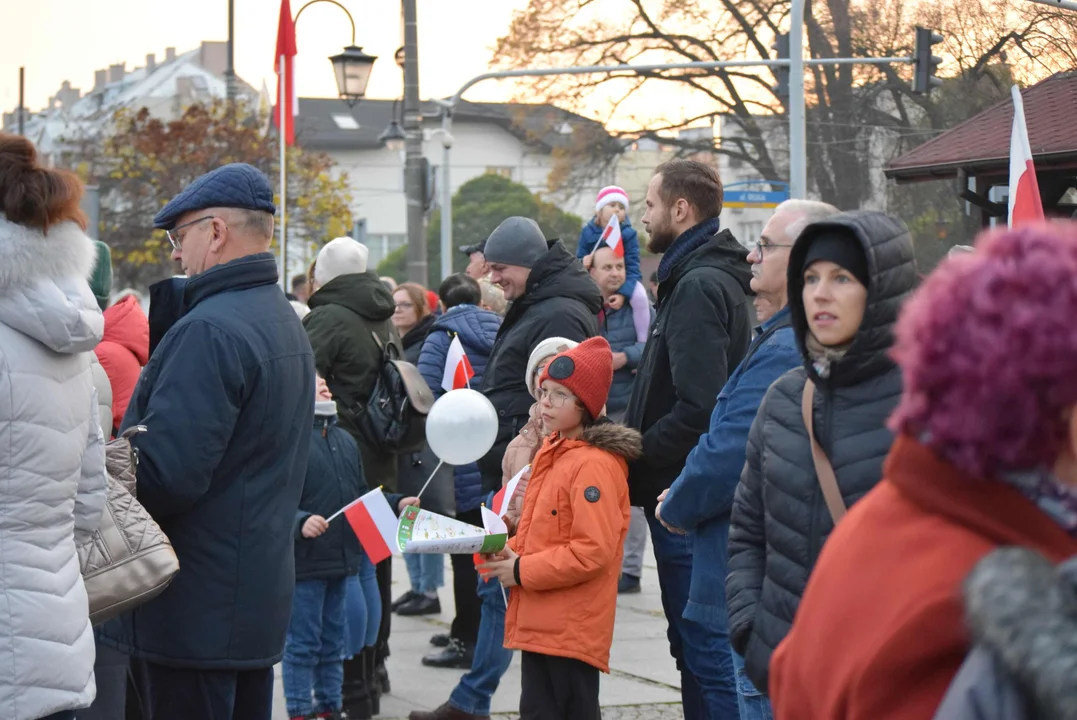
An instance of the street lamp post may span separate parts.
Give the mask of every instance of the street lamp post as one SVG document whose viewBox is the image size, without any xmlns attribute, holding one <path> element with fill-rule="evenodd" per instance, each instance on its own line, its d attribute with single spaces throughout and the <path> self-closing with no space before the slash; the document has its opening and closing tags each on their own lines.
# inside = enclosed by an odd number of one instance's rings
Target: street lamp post
<svg viewBox="0 0 1077 720">
<path fill-rule="evenodd" d="M 427 253 L 424 232 L 424 215 L 422 145 L 423 141 L 421 124 L 419 91 L 416 0 L 401 0 L 404 25 L 404 119 L 403 127 L 405 135 L 405 183 L 407 218 L 408 280 L 424 285 L 428 283 L 427 270 Z"/>
<path fill-rule="evenodd" d="M 330 3 L 343 11 L 351 23 L 351 44 L 345 47 L 342 52 L 329 58 L 332 64 L 341 100 L 351 107 L 364 97 L 374 62 L 377 58 L 364 52 L 355 43 L 355 24 L 351 13 L 338 0 L 310 0 L 299 9 L 294 18 L 293 25 L 297 24 L 302 13 L 310 6 L 322 2 Z M 287 290 L 288 263 L 287 238 L 287 165 L 285 136 L 287 95 L 285 81 L 285 58 L 282 54 L 279 60 L 282 72 L 279 92 L 280 168 L 280 201 L 281 211 L 280 234 L 282 286 Z"/>
</svg>

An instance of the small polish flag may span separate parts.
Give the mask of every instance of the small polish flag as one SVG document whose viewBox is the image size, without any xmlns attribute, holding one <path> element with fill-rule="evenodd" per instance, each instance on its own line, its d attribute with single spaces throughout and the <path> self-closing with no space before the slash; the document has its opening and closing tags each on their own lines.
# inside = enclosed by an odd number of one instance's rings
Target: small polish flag
<svg viewBox="0 0 1077 720">
<path fill-rule="evenodd" d="M 455 335 L 449 347 L 443 374 L 442 388 L 447 391 L 469 388 L 469 380 L 474 377 L 475 373 L 468 359 L 458 335 Z"/>
<path fill-rule="evenodd" d="M 622 241 L 622 236 L 620 224 L 617 215 L 613 214 L 603 232 L 598 243 L 596 243 L 596 249 L 603 243 L 613 250 L 616 256 L 620 258 L 624 258 L 624 249 Z"/>
<path fill-rule="evenodd" d="M 489 509 L 485 505 L 481 505 L 481 512 L 484 529 L 490 534 L 508 534 L 508 529 L 506 524 L 502 517 Z"/>
<path fill-rule="evenodd" d="M 491 510 L 499 517 L 504 517 L 510 505 L 511 500 L 515 494 L 518 486 L 524 473 L 530 469 L 530 465 L 526 465 L 499 491 L 493 497 Z"/>
<path fill-rule="evenodd" d="M 343 512 L 367 555 L 372 563 L 376 564 L 400 552 L 396 537 L 398 520 L 379 486 L 344 508 Z"/>
<path fill-rule="evenodd" d="M 1016 85 L 1011 88 L 1014 107 L 1014 116 L 1011 134 L 1011 142 L 1009 162 L 1009 227 L 1014 227 L 1024 223 L 1043 221 L 1044 216 L 1025 118 L 1021 93 Z"/>
</svg>

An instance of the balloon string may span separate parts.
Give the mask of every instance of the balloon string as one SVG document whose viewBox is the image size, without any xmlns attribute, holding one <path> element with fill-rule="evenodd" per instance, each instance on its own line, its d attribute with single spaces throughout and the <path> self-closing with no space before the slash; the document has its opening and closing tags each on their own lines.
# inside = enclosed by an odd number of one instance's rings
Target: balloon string
<svg viewBox="0 0 1077 720">
<path fill-rule="evenodd" d="M 444 461 L 440 461 L 436 467 L 418 493 L 416 497 L 420 498 L 435 476 L 444 463 Z"/>
</svg>

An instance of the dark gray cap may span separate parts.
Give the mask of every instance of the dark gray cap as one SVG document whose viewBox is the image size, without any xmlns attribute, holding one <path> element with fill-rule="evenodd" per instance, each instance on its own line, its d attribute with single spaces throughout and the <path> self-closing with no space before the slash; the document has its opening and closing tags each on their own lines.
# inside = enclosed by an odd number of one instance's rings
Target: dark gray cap
<svg viewBox="0 0 1077 720">
<path fill-rule="evenodd" d="M 484 241 L 478 243 L 460 246 L 459 249 L 462 253 L 469 256 L 474 253 L 479 252 L 483 252 L 485 243 Z"/>
<path fill-rule="evenodd" d="M 491 263 L 531 268 L 548 252 L 548 244 L 538 224 L 530 218 L 515 216 L 506 219 L 491 233 L 485 244 L 484 253 L 487 262 Z"/>
</svg>

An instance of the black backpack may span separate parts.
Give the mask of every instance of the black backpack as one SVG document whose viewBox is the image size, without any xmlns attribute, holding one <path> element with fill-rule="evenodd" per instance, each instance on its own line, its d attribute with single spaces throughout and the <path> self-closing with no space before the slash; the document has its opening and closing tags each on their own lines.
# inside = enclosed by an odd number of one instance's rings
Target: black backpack
<svg viewBox="0 0 1077 720">
<path fill-rule="evenodd" d="M 376 384 L 366 404 L 356 402 L 349 408 L 357 428 L 370 445 L 384 454 L 399 454 L 420 451 L 425 445 L 425 420 L 434 402 L 434 396 L 417 368 L 401 358 L 396 345 L 391 342 L 386 344 L 372 331 L 372 335 L 381 353 L 381 366 Z"/>
</svg>

